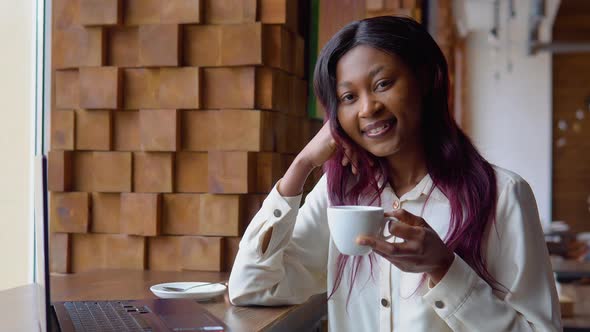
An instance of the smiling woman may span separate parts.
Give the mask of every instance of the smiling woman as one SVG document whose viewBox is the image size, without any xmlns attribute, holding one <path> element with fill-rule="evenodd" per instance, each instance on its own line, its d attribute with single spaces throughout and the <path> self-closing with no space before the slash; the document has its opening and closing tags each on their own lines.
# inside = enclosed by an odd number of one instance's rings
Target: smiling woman
<svg viewBox="0 0 590 332">
<path fill-rule="evenodd" d="M 348 136 L 365 150 L 377 157 L 392 157 L 402 149 L 408 151 L 419 151 L 418 147 L 421 143 L 420 136 L 421 99 L 419 85 L 411 71 L 396 55 L 392 55 L 366 45 L 361 45 L 352 49 L 343 56 L 338 63 L 336 73 L 339 103 L 337 117 L 342 128 Z M 421 176 L 426 172 L 423 168 Z"/>
<path fill-rule="evenodd" d="M 300 153 L 270 194 L 244 234 L 229 282 L 230 300 L 237 305 L 273 305 L 301 303 L 315 293 L 328 292 L 329 326 L 332 331 L 505 331 L 560 330 L 561 324 L 554 282 L 533 193 L 528 183 L 515 173 L 490 164 L 479 153 L 450 115 L 448 103 L 449 83 L 446 61 L 438 46 L 422 26 L 408 18 L 383 16 L 350 23 L 335 35 L 322 50 L 315 69 L 314 88 L 327 116 L 325 125 Z M 341 205 L 371 205 L 383 208 L 385 218 L 396 218 L 384 236 L 361 234 L 355 242 L 373 249 L 368 256 L 347 256 L 338 250 L 327 222 L 327 207 Z M 299 208 L 302 188 L 310 172 L 321 165 L 327 172 Z"/>
</svg>

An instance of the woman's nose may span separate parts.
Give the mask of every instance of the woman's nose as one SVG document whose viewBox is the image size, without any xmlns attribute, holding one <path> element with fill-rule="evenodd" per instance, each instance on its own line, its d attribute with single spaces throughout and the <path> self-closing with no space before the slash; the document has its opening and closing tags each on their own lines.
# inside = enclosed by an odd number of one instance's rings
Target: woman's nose
<svg viewBox="0 0 590 332">
<path fill-rule="evenodd" d="M 383 107 L 383 104 L 377 100 L 372 99 L 367 97 L 363 103 L 361 103 L 361 109 L 359 113 L 360 118 L 361 117 L 371 117 L 376 113 L 380 111 Z"/>
</svg>

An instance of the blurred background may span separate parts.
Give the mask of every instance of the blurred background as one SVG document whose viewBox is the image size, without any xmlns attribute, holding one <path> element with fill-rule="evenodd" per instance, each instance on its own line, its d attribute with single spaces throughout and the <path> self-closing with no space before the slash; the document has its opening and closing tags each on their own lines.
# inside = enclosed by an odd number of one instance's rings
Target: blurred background
<svg viewBox="0 0 590 332">
<path fill-rule="evenodd" d="M 61 274 L 106 269 L 229 271 L 244 229 L 266 195 L 300 149 L 321 126 L 323 113 L 311 91 L 310 81 L 318 51 L 333 34 L 350 21 L 381 15 L 403 15 L 415 18 L 427 27 L 446 55 L 452 78 L 452 108 L 455 118 L 490 162 L 517 172 L 532 185 L 551 252 L 580 267 L 586 259 L 590 208 L 590 0 L 107 0 L 1 1 L 0 38 L 5 41 L 0 58 L 2 96 L 1 100 L 0 143 L 4 156 L 0 165 L 0 263 L 0 290 L 33 282 L 33 155 L 47 153 L 49 162 L 51 272 Z M 321 174 L 315 174 L 306 187 L 308 192 Z"/>
</svg>

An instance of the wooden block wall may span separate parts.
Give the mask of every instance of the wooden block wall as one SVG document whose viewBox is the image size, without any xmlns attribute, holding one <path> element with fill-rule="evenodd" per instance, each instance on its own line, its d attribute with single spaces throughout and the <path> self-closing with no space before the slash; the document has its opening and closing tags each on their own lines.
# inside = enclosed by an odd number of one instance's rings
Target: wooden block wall
<svg viewBox="0 0 590 332">
<path fill-rule="evenodd" d="M 420 21 L 421 19 L 421 1 L 415 0 L 366 0 L 365 4 L 366 8 L 366 17 L 372 17 L 389 15 L 404 16 L 408 16 Z"/>
<path fill-rule="evenodd" d="M 65 273 L 107 268 L 222 271 L 231 269 L 241 235 L 269 192 L 301 148 L 320 127 L 322 122 L 307 119 L 307 84 L 304 65 L 304 38 L 298 34 L 298 1 L 290 0 L 55 0 L 53 10 L 51 150 L 49 154 L 49 188 L 51 192 L 51 271 Z"/>
</svg>

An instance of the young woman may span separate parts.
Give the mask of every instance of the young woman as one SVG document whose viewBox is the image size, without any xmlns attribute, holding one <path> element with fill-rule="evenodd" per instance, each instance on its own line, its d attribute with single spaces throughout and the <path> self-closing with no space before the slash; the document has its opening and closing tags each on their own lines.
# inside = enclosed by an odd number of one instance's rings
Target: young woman
<svg viewBox="0 0 590 332">
<path fill-rule="evenodd" d="M 450 115 L 448 104 L 449 85 L 447 67 L 443 54 L 423 27 L 411 19 L 394 17 L 378 17 L 351 23 L 335 35 L 322 50 L 315 69 L 314 87 L 328 117 L 325 125 L 300 153 L 270 194 L 244 234 L 229 282 L 230 300 L 237 305 L 275 305 L 301 303 L 316 293 L 328 292 L 329 327 L 333 331 L 556 331 L 562 329 L 554 281 L 534 197 L 529 185 L 518 175 L 490 164 L 481 156 Z M 340 254 L 330 237 L 326 214 L 330 205 L 381 205 L 387 213 L 400 221 L 390 225 L 389 231 L 402 241 L 386 241 L 379 238 L 361 237 L 356 242 L 374 248 L 369 256 L 353 257 Z M 326 173 L 300 207 L 302 187 L 313 168 L 324 166 Z"/>
</svg>

